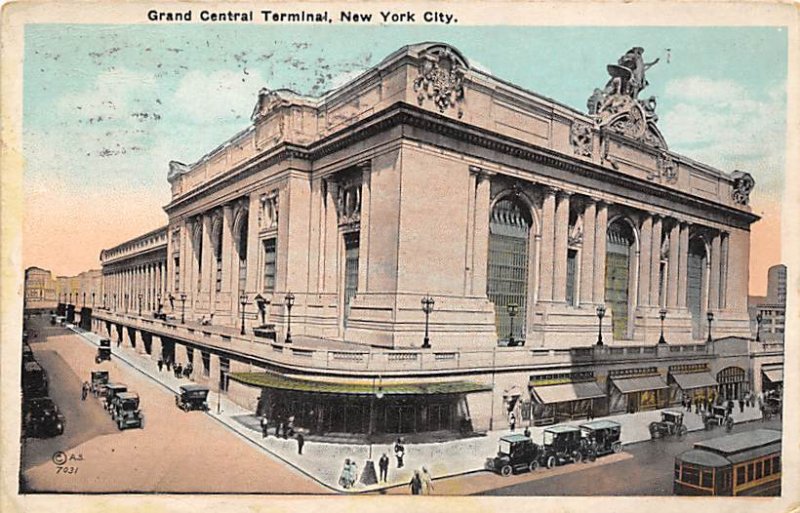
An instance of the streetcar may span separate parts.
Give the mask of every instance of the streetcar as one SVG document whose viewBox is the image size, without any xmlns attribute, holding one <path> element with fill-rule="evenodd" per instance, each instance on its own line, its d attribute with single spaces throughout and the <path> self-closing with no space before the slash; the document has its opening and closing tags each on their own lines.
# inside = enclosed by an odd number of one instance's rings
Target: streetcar
<svg viewBox="0 0 800 513">
<path fill-rule="evenodd" d="M 732 435 L 696 442 L 693 448 L 677 456 L 675 460 L 673 493 L 677 495 L 740 496 L 779 496 L 781 492 L 781 432 L 764 428 Z"/>
</svg>

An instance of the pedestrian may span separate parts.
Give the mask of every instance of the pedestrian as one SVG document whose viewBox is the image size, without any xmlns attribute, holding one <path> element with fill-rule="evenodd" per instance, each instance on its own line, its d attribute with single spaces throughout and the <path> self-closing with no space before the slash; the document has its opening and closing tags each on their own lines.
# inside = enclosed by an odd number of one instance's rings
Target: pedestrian
<svg viewBox="0 0 800 513">
<path fill-rule="evenodd" d="M 348 475 L 349 480 L 349 484 L 348 488 L 352 488 L 355 484 L 358 474 L 357 465 L 354 458 L 350 463 Z"/>
<path fill-rule="evenodd" d="M 295 417 L 292 415 L 288 417 L 285 435 L 284 438 L 294 436 L 295 431 L 294 428 L 294 423 Z"/>
<path fill-rule="evenodd" d="M 81 400 L 84 402 L 88 394 L 88 387 L 86 382 L 83 382 L 82 385 L 81 396 Z"/>
<path fill-rule="evenodd" d="M 526 426 L 523 434 L 524 434 L 525 437 L 530 438 L 531 436 L 531 432 L 528 426 Z"/>
<path fill-rule="evenodd" d="M 587 410 L 587 420 L 592 421 L 594 418 L 593 408 L 591 404 L 590 403 Z"/>
<path fill-rule="evenodd" d="M 726 415 L 729 416 L 731 415 L 734 408 L 734 403 L 732 399 L 729 399 L 726 404 Z"/>
<path fill-rule="evenodd" d="M 412 495 L 420 495 L 422 490 L 423 485 L 422 483 L 422 479 L 418 470 L 415 470 L 412 478 L 409 484 L 411 491 Z"/>
<path fill-rule="evenodd" d="M 350 480 L 349 476 L 350 470 L 350 459 L 346 457 L 344 464 L 339 480 L 339 484 L 341 487 L 346 489 L 350 487 Z"/>
<path fill-rule="evenodd" d="M 698 414 L 700 413 L 700 400 L 699 396 L 694 398 L 696 399 L 694 400 L 695 404 L 695 413 Z"/>
<path fill-rule="evenodd" d="M 423 466 L 421 475 L 422 485 L 422 493 L 425 495 L 432 495 L 434 490 L 433 479 L 426 466 Z"/>
<path fill-rule="evenodd" d="M 515 431 L 516 418 L 515 414 L 512 410 L 509 415 L 509 421 L 510 431 L 513 432 Z"/>
<path fill-rule="evenodd" d="M 283 420 L 279 420 L 277 427 L 276 425 L 276 430 L 275 434 L 276 438 L 281 436 L 282 434 L 284 438 L 286 438 L 285 433 L 285 428 Z"/>
<path fill-rule="evenodd" d="M 262 438 L 267 438 L 268 434 L 268 419 L 266 413 L 265 413 L 261 416 L 260 423 L 261 428 L 262 432 Z"/>
<path fill-rule="evenodd" d="M 164 362 L 162 358 L 159 358 L 157 362 L 157 364 L 159 372 L 161 372 L 163 368 L 164 364 Z"/>
<path fill-rule="evenodd" d="M 740 408 L 740 413 L 743 413 L 745 404 L 745 400 L 743 396 L 740 396 L 738 401 Z"/>
<path fill-rule="evenodd" d="M 404 456 L 405 450 L 403 445 L 403 441 L 402 437 L 398 438 L 394 446 L 394 451 L 397 461 L 397 468 L 402 468 L 404 465 Z"/>
<path fill-rule="evenodd" d="M 298 454 L 301 455 L 303 454 L 303 447 L 305 442 L 304 437 L 302 433 L 298 432 L 296 435 L 296 437 L 298 448 Z"/>
<path fill-rule="evenodd" d="M 388 477 L 389 459 L 386 453 L 383 453 L 379 461 L 379 470 L 380 478 L 379 476 L 380 481 L 385 482 L 387 481 Z"/>
</svg>

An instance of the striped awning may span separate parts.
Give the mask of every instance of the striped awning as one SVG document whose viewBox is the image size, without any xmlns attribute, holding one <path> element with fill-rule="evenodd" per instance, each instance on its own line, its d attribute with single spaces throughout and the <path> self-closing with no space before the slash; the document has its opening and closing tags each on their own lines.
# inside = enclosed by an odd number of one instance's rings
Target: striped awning
<svg viewBox="0 0 800 513">
<path fill-rule="evenodd" d="M 539 404 L 549 404 L 605 397 L 605 395 L 595 381 L 581 382 L 532 387 L 532 396 Z"/>
<path fill-rule="evenodd" d="M 623 393 L 629 393 L 652 390 L 665 389 L 669 387 L 660 376 L 654 375 L 656 376 L 644 376 L 620 378 L 612 378 L 612 381 L 617 389 Z"/>
<path fill-rule="evenodd" d="M 694 373 L 676 373 L 672 374 L 673 380 L 677 383 L 681 390 L 685 391 L 694 389 L 715 386 L 719 384 L 712 375 L 706 372 L 696 372 Z"/>
</svg>

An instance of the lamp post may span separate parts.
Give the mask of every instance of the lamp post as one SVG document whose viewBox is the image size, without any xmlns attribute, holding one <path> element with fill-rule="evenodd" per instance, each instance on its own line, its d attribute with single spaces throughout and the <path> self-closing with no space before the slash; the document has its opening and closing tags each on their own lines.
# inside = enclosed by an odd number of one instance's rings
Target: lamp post
<svg viewBox="0 0 800 513">
<path fill-rule="evenodd" d="M 157 295 L 157 313 L 160 314 L 162 309 L 162 303 L 161 301 L 162 297 L 160 293 L 160 291 Z"/>
<path fill-rule="evenodd" d="M 374 430 L 374 405 L 375 399 L 379 400 L 383 397 L 382 378 L 379 374 L 378 379 L 379 383 L 377 389 L 375 383 L 375 376 L 372 380 L 372 394 L 370 400 L 370 413 L 368 439 L 369 443 L 369 454 L 361 476 L 360 482 L 367 486 L 375 484 L 378 482 L 372 455 L 373 449 L 373 441 L 372 437 Z"/>
<path fill-rule="evenodd" d="M 113 301 L 114 311 L 116 311 L 117 307 L 117 293 L 113 293 Z"/>
<path fill-rule="evenodd" d="M 599 305 L 596 309 L 596 314 L 598 318 L 599 323 L 598 324 L 598 337 L 596 345 L 599 346 L 603 346 L 602 329 L 602 320 L 605 315 L 606 311 L 605 305 Z"/>
<path fill-rule="evenodd" d="M 86 297 L 86 292 L 83 292 L 82 295 L 82 307 L 84 307 L 85 309 Z"/>
<path fill-rule="evenodd" d="M 67 304 L 72 304 L 72 292 L 70 292 L 69 295 L 69 303 Z"/>
<path fill-rule="evenodd" d="M 142 306 L 142 300 L 143 296 L 140 292 L 138 295 L 138 316 L 141 317 L 142 313 L 141 314 Z"/>
<path fill-rule="evenodd" d="M 181 302 L 181 324 L 185 324 L 185 310 L 186 294 L 181 292 L 180 296 Z"/>
<path fill-rule="evenodd" d="M 510 322 L 509 340 L 508 345 L 513 346 L 515 345 L 514 334 L 514 318 L 517 314 L 520 306 L 516 303 L 512 302 L 507 305 L 507 311 L 509 316 Z"/>
<path fill-rule="evenodd" d="M 755 340 L 760 342 L 760 326 L 763 320 L 763 316 L 761 312 L 758 312 L 756 316 L 757 327 L 757 331 L 756 338 Z"/>
<path fill-rule="evenodd" d="M 425 314 L 425 333 L 422 348 L 430 348 L 429 331 L 429 317 L 433 310 L 435 302 L 433 298 L 429 296 L 424 296 L 421 301 L 422 309 Z"/>
<path fill-rule="evenodd" d="M 95 305 L 95 292 L 93 292 L 91 293 L 92 299 L 92 309 L 94 309 Z"/>
<path fill-rule="evenodd" d="M 666 341 L 664 335 L 664 322 L 667 315 L 667 311 L 666 308 L 663 308 L 659 310 L 659 315 L 661 323 L 660 336 L 658 343 L 661 344 L 666 344 Z"/>
<path fill-rule="evenodd" d="M 712 311 L 708 311 L 707 313 L 708 327 L 708 333 L 707 342 L 712 342 L 712 323 L 714 319 L 714 314 Z"/>
<path fill-rule="evenodd" d="M 255 302 L 259 311 L 262 327 L 265 323 L 265 317 L 267 301 L 261 294 L 257 294 L 254 298 L 254 302 Z"/>
<path fill-rule="evenodd" d="M 240 294 L 239 300 L 241 307 L 241 329 L 240 334 L 245 336 L 245 310 L 247 303 L 248 305 L 247 298 L 247 294 L 243 290 Z"/>
<path fill-rule="evenodd" d="M 288 313 L 287 333 L 286 334 L 285 343 L 288 344 L 292 343 L 291 332 L 291 311 L 294 304 L 295 298 L 294 294 L 292 292 L 288 292 L 284 298 Z"/>
</svg>

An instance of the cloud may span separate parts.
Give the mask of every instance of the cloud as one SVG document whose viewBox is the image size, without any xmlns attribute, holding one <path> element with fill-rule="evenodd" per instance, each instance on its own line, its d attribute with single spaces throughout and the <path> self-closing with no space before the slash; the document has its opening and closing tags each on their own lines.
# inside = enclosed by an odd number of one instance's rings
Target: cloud
<svg viewBox="0 0 800 513">
<path fill-rule="evenodd" d="M 672 150 L 728 172 L 738 169 L 749 172 L 756 178 L 758 192 L 773 192 L 782 189 L 785 165 L 786 125 L 785 111 L 786 104 L 784 87 L 774 87 L 758 97 L 736 81 L 728 80 L 713 80 L 702 77 L 689 77 L 668 82 L 663 101 L 671 106 L 662 116 L 659 124 Z"/>
<path fill-rule="evenodd" d="M 176 113 L 186 116 L 189 120 L 200 123 L 227 121 L 239 118 L 248 119 L 257 99 L 258 91 L 267 85 L 266 81 L 258 71 L 252 70 L 246 74 L 238 70 L 222 70 L 209 73 L 195 70 L 186 73 L 181 80 L 173 97 L 174 106 L 178 108 Z"/>
</svg>

